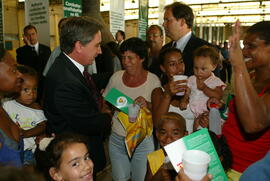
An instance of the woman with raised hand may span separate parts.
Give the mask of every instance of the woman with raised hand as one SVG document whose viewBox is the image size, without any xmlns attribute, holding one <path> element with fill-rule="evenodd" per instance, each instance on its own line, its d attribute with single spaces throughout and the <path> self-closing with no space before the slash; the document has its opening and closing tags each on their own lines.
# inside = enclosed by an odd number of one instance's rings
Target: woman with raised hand
<svg viewBox="0 0 270 181">
<path fill-rule="evenodd" d="M 223 127 L 223 133 L 225 136 L 232 153 L 233 159 L 232 171 L 228 173 L 229 177 L 234 180 L 238 180 L 242 172 L 245 171 L 248 166 L 264 157 L 270 149 L 270 131 L 269 127 L 270 123 L 270 60 L 270 36 L 269 32 L 270 26 L 270 22 L 266 21 L 258 22 L 249 28 L 244 38 L 244 47 L 241 52 L 239 41 L 240 37 L 240 23 L 238 20 L 235 25 L 234 32 L 230 39 L 230 59 L 234 73 L 234 79 L 235 95 L 234 99 L 230 102 L 228 118 Z M 249 69 L 254 69 L 254 77 L 250 78 L 244 58 L 249 59 Z"/>
</svg>

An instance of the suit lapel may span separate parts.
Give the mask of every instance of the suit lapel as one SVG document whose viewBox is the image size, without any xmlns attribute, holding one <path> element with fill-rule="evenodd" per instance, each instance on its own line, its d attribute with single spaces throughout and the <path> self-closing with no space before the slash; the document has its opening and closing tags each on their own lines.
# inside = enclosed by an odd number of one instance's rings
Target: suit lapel
<svg viewBox="0 0 270 181">
<path fill-rule="evenodd" d="M 92 99 L 93 98 L 92 95 L 92 90 L 90 90 L 85 79 L 80 71 L 71 61 L 65 54 L 61 52 L 62 53 L 58 56 L 63 60 L 64 60 L 64 63 L 66 66 L 74 76 L 75 77 L 80 81 L 87 91 L 89 91 L 89 95 Z M 97 106 L 99 105 L 95 104 L 97 108 L 99 107 Z"/>
<path fill-rule="evenodd" d="M 194 41 L 196 38 L 193 33 L 192 34 L 189 40 L 184 49 L 182 53 L 183 53 L 184 56 L 185 52 L 189 51 L 192 47 L 192 45 Z"/>
<path fill-rule="evenodd" d="M 65 61 L 64 62 L 64 63 L 66 66 L 75 77 L 81 81 L 79 82 L 82 82 L 85 86 L 86 84 L 86 82 L 81 72 L 80 71 L 71 61 L 65 54 L 61 52 L 62 53 L 58 56 Z"/>
</svg>

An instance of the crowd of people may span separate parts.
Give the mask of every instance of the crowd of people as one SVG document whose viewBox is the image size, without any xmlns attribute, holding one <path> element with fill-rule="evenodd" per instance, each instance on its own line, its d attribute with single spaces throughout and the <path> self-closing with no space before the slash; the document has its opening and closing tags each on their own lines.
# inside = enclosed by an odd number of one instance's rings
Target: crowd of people
<svg viewBox="0 0 270 181">
<path fill-rule="evenodd" d="M 20 169 L 25 169 L 34 180 L 38 178 L 57 181 L 96 180 L 96 175 L 106 167 L 104 144 L 108 144 L 113 181 L 155 181 L 190 180 L 182 170 L 178 173 L 169 171 L 166 167 L 166 154 L 163 147 L 202 128 L 209 128 L 209 110 L 212 103 L 221 110 L 224 106 L 224 90 L 228 84 L 233 87 L 232 98 L 229 103 L 227 119 L 223 120 L 222 135 L 217 135 L 209 129 L 211 138 L 228 178 L 232 181 L 270 180 L 270 166 L 269 161 L 270 151 L 270 44 L 270 21 L 261 21 L 248 28 L 243 40 L 244 48 L 240 48 L 241 25 L 239 21 L 236 22 L 231 36 L 222 49 L 195 36 L 192 32 L 194 17 L 193 10 L 187 5 L 177 1 L 165 7 L 163 26 L 166 34 L 172 41 L 164 45 L 164 31 L 159 25 L 152 25 L 148 28 L 146 41 L 135 37 L 126 39 L 124 30 L 117 31 L 114 42 L 102 43 L 102 26 L 94 19 L 87 17 L 75 17 L 65 18 L 59 22 L 60 46 L 55 49 L 52 54 L 50 48 L 38 42 L 36 28 L 31 24 L 24 28 L 24 46 L 17 49 L 17 61 L 1 46 L 0 51 L 0 94 L 1 98 L 0 115 L 0 170 L 5 172 L 1 179 L 20 179 L 9 174 L 22 174 Z M 113 88 L 134 100 L 134 104 L 151 113 L 153 134 L 143 137 L 136 146 L 131 157 L 127 149 L 126 141 L 128 132 L 120 118 L 123 113 L 104 99 Z M 174 80 L 175 75 L 184 75 L 189 78 L 182 80 Z M 212 175 L 207 175 L 201 180 L 212 180 Z"/>
</svg>

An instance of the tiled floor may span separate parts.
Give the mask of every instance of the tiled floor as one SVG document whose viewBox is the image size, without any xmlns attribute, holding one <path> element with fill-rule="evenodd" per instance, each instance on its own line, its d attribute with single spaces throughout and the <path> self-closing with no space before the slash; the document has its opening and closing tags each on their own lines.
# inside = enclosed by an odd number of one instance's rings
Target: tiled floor
<svg viewBox="0 0 270 181">
<path fill-rule="evenodd" d="M 111 169 L 111 165 L 108 165 L 102 172 L 97 175 L 97 180 L 95 181 L 112 181 Z"/>
<path fill-rule="evenodd" d="M 109 158 L 108 149 L 108 140 L 105 140 L 104 145 L 106 158 L 107 162 L 107 166 L 106 167 L 103 171 L 98 173 L 97 176 L 97 180 L 95 181 L 114 181 L 112 180 L 111 167 Z"/>
</svg>

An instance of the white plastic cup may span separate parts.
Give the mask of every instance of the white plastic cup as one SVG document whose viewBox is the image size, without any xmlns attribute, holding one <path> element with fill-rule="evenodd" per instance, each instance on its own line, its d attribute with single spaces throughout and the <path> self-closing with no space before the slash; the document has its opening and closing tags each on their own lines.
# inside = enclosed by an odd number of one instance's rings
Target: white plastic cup
<svg viewBox="0 0 270 181">
<path fill-rule="evenodd" d="M 206 153 L 206 152 L 198 150 L 188 150 L 184 152 L 182 161 L 183 167 L 185 173 L 190 179 L 194 181 L 198 181 L 202 179 L 207 173 L 208 167 L 208 165 L 211 159 L 210 158 L 209 154 Z"/>
<path fill-rule="evenodd" d="M 129 122 L 133 123 L 136 122 L 137 116 L 139 112 L 140 108 L 140 106 L 136 104 L 130 104 L 128 107 L 128 114 Z"/>
<path fill-rule="evenodd" d="M 184 75 L 174 75 L 173 77 L 173 81 L 183 80 L 187 80 L 188 76 Z M 185 93 L 185 91 L 181 92 L 176 93 L 177 96 L 183 96 Z M 182 83 L 179 85 L 186 85 L 186 83 Z"/>
</svg>

